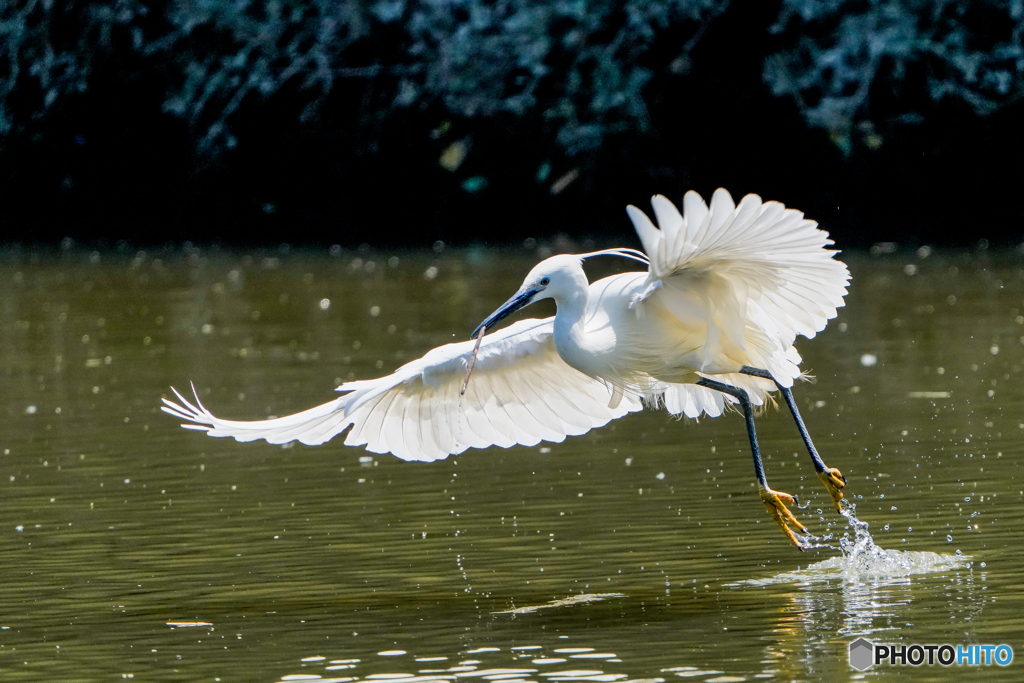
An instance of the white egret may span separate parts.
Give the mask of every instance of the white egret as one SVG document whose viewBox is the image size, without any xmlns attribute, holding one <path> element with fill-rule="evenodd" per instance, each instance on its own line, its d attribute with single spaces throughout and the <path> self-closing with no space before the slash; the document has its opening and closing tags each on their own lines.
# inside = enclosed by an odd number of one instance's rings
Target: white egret
<svg viewBox="0 0 1024 683">
<path fill-rule="evenodd" d="M 685 194 L 682 215 L 668 199 L 657 195 L 651 200 L 658 227 L 632 205 L 627 210 L 647 254 L 631 249 L 613 249 L 586 254 L 553 256 L 534 266 L 517 293 L 485 320 L 472 336 L 487 328 L 486 338 L 440 346 L 383 378 L 346 382 L 337 389 L 345 394 L 329 402 L 294 415 L 258 421 L 232 421 L 215 417 L 196 397 L 194 405 L 174 389 L 180 404 L 165 399 L 163 410 L 188 422 L 182 426 L 241 441 L 323 443 L 348 429 L 344 443 L 408 460 L 432 461 L 473 448 L 559 442 L 647 406 L 664 406 L 671 414 L 720 416 L 727 404 L 738 404 L 745 416 L 761 501 L 795 546 L 804 548 L 790 526 L 808 533 L 786 506 L 796 498 L 768 487 L 754 428 L 753 407 L 762 405 L 771 391 L 779 390 L 794 417 L 818 475 L 839 508 L 845 479 L 838 469 L 828 468 L 819 456 L 800 417 L 790 387 L 801 374 L 795 336 L 814 337 L 842 305 L 850 272 L 835 256 L 827 234 L 797 211 L 749 194 L 736 206 L 728 192 L 719 188 L 708 207 L 695 191 Z M 599 255 L 617 255 L 647 264 L 647 272 L 626 272 L 588 283 L 582 260 Z M 496 323 L 525 306 L 545 298 L 554 298 L 558 310 L 553 318 L 522 320 L 490 333 Z"/>
</svg>

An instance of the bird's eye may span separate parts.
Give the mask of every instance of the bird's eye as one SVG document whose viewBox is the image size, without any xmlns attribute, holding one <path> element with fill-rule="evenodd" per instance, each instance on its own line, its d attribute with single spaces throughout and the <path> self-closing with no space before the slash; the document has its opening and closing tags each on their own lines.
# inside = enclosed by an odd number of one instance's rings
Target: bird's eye
<svg viewBox="0 0 1024 683">
<path fill-rule="evenodd" d="M 547 277 L 543 277 L 539 282 L 539 284 L 545 286 L 549 284 L 551 279 Z"/>
</svg>

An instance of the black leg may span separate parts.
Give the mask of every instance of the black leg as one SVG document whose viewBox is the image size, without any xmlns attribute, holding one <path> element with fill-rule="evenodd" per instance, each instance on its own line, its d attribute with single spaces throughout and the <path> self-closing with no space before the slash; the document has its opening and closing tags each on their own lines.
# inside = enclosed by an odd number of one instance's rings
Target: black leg
<svg viewBox="0 0 1024 683">
<path fill-rule="evenodd" d="M 745 390 L 707 378 L 701 378 L 697 383 L 698 385 L 724 393 L 737 399 L 743 410 L 754 463 L 760 498 L 772 517 L 796 547 L 802 551 L 805 547 L 789 527 L 790 523 L 804 534 L 808 533 L 807 529 L 798 521 L 784 503 L 800 504 L 796 497 L 784 493 L 774 491 L 768 486 L 756 435 L 752 406 Z"/>
<path fill-rule="evenodd" d="M 820 473 L 828 471 L 827 467 L 814 446 L 808 431 L 803 421 L 790 389 L 783 386 L 767 371 L 747 366 L 742 366 L 740 373 L 773 381 L 781 393 L 796 423 L 801 436 L 814 465 L 816 472 Z"/>
<path fill-rule="evenodd" d="M 756 434 L 752 408 L 746 391 L 727 384 L 706 378 L 701 378 L 697 384 L 732 396 L 738 400 L 743 411 L 754 462 L 755 472 L 758 483 L 761 488 L 767 489 L 768 486 Z"/>
<path fill-rule="evenodd" d="M 829 468 L 824 462 L 814 445 L 796 404 L 791 390 L 778 382 L 768 371 L 743 365 L 739 373 L 770 380 L 776 385 L 783 397 L 796 423 L 802 439 L 812 460 L 813 465 L 818 476 L 825 483 L 837 506 L 843 497 L 840 490 L 846 483 L 845 478 L 838 469 Z"/>
</svg>

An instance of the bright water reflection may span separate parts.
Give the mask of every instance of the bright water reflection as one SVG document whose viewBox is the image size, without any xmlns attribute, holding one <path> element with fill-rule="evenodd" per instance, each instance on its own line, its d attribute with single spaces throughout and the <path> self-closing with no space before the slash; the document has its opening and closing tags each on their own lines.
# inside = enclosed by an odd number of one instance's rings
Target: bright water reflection
<svg viewBox="0 0 1024 683">
<path fill-rule="evenodd" d="M 679 666 L 662 669 L 656 677 L 634 678 L 627 672 L 632 668 L 613 652 L 601 652 L 592 647 L 560 647 L 554 642 L 550 648 L 540 645 L 522 645 L 505 648 L 488 646 L 464 650 L 458 657 L 440 656 L 415 656 L 405 650 L 389 650 L 371 654 L 366 661 L 360 658 L 334 659 L 316 655 L 303 658 L 297 669 L 302 672 L 284 675 L 279 681 L 319 681 L 323 683 L 351 683 L 355 681 L 401 681 L 405 683 L 425 683 L 429 681 L 483 680 L 488 681 L 589 681 L 599 683 L 658 681 L 679 677 L 722 683 L 747 680 L 742 677 L 723 675 L 722 671 L 702 670 L 694 666 Z M 385 673 L 362 673 L 385 669 Z"/>
<path fill-rule="evenodd" d="M 967 253 L 848 258 L 854 277 L 848 306 L 823 334 L 799 347 L 817 381 L 797 387 L 797 398 L 826 461 L 847 473 L 850 496 L 880 549 L 899 562 L 880 574 L 826 549 L 801 554 L 791 547 L 758 503 L 742 423 L 735 415 L 691 424 L 650 411 L 560 444 L 470 453 L 434 464 L 406 463 L 333 444 L 318 448 L 239 444 L 187 432 L 157 409 L 170 384 L 194 380 L 210 409 L 240 420 L 290 412 L 322 402 L 342 379 L 380 374 L 454 337 L 461 338 L 513 290 L 538 254 L 479 251 L 432 254 L 213 254 L 193 251 L 152 254 L 11 252 L 0 258 L 0 377 L 0 542 L 4 580 L 0 587 L 0 672 L 5 679 L 279 681 L 291 676 L 371 680 L 435 678 L 589 679 L 818 680 L 857 676 L 846 664 L 847 645 L 859 634 L 902 643 L 1009 643 L 1024 658 L 1021 484 L 1024 426 L 1024 274 L 1018 254 Z M 771 484 L 811 502 L 798 516 L 819 536 L 847 532 L 812 470 L 788 416 L 775 410 L 758 419 Z M 1016 664 L 982 672 L 987 679 L 1018 680 Z M 915 677 L 944 681 L 950 672 L 924 667 Z"/>
</svg>

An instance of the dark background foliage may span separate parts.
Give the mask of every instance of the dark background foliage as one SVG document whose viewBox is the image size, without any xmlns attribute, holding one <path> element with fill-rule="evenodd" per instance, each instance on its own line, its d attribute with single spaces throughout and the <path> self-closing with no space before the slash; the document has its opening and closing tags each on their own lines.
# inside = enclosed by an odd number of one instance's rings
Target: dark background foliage
<svg viewBox="0 0 1024 683">
<path fill-rule="evenodd" d="M 622 207 L 661 192 L 677 200 L 684 190 L 751 192 L 801 208 L 848 247 L 893 240 L 909 246 L 1024 242 L 1021 168 L 1024 0 L 766 0 L 570 1 L 509 0 L 245 1 L 27 0 L 0 6 L 0 241 L 55 244 L 65 237 L 88 244 L 159 244 L 169 240 L 242 245 L 327 244 L 419 247 L 436 242 L 500 244 L 561 234 L 624 242 L 633 239 Z"/>
</svg>

